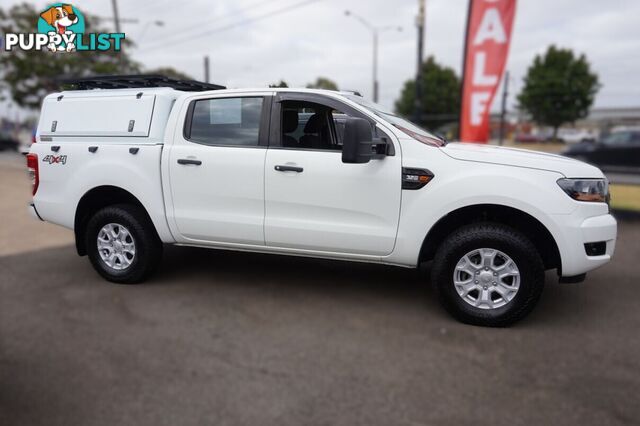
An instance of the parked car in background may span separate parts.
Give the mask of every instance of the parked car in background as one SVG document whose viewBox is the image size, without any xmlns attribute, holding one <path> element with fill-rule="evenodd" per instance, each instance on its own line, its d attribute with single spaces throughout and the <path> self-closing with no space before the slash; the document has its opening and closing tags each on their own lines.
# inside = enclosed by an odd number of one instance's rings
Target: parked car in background
<svg viewBox="0 0 640 426">
<path fill-rule="evenodd" d="M 534 134 L 522 133 L 518 133 L 515 137 L 515 141 L 519 143 L 533 143 L 544 142 L 545 138 L 540 135 Z"/>
<path fill-rule="evenodd" d="M 14 151 L 18 151 L 19 143 L 16 138 L 15 138 L 8 132 L 4 131 L 0 131 L 0 151 L 7 151 L 5 150 Z"/>
<path fill-rule="evenodd" d="M 607 171 L 626 173 L 640 173 L 640 129 L 631 129 L 618 131 L 611 133 L 595 143 L 586 142 L 582 142 L 569 147 L 563 154 L 570 157 L 595 165 Z"/>
<path fill-rule="evenodd" d="M 19 143 L 18 149 L 20 153 L 27 153 L 31 146 L 31 144 L 35 142 L 36 130 L 38 129 L 34 128 L 32 130 L 24 129 L 18 132 L 17 139 Z"/>
<path fill-rule="evenodd" d="M 596 142 L 596 134 L 589 130 L 570 128 L 559 129 L 557 136 L 557 139 L 568 144 L 574 144 L 582 142 Z"/>
</svg>

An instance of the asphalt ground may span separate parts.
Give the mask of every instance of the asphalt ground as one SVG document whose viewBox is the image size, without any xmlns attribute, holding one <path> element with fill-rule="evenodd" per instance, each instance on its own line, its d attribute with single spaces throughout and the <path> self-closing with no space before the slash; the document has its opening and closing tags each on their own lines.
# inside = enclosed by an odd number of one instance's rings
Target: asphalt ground
<svg viewBox="0 0 640 426">
<path fill-rule="evenodd" d="M 21 162 L 0 157 L 0 425 L 387 425 L 456 424 L 528 425 L 532 424 L 595 425 L 638 424 L 640 380 L 640 296 L 637 266 L 640 253 L 640 222 L 621 221 L 616 255 L 610 264 L 591 273 L 582 284 L 558 284 L 553 272 L 548 273 L 546 289 L 537 308 L 527 319 L 506 330 L 475 327 L 456 323 L 436 303 L 424 271 L 370 265 L 187 248 L 167 247 L 159 273 L 145 285 L 121 286 L 106 283 L 92 270 L 87 259 L 76 256 L 70 232 L 26 217 L 29 186 Z"/>
</svg>

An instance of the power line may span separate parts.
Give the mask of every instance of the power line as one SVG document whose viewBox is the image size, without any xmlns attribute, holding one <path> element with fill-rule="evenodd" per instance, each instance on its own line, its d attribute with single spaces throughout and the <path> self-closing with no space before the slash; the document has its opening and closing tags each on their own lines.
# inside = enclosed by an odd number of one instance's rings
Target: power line
<svg viewBox="0 0 640 426">
<path fill-rule="evenodd" d="M 156 0 L 142 1 L 138 0 L 134 8 L 126 10 L 127 15 L 137 14 L 144 11 L 147 11 L 152 8 L 157 9 L 164 6 L 169 3 L 175 3 L 175 0 Z"/>
<path fill-rule="evenodd" d="M 289 12 L 293 10 L 301 8 L 311 4 L 316 3 L 323 0 L 306 0 L 286 7 L 280 8 L 260 15 L 235 22 L 228 25 L 205 31 L 193 36 L 177 38 L 165 43 L 158 44 L 145 48 L 145 52 L 159 48 L 163 48 L 180 43 L 227 30 L 240 26 L 256 22 L 270 17 Z"/>
<path fill-rule="evenodd" d="M 145 51 L 173 45 L 198 38 L 208 35 L 228 30 L 240 26 L 258 21 L 302 7 L 323 0 L 307 0 L 295 4 L 268 12 L 254 17 L 250 17 L 224 26 L 201 32 L 192 36 L 184 37 L 173 39 L 167 43 L 159 43 L 146 48 Z"/>
<path fill-rule="evenodd" d="M 242 9 L 234 13 L 227 14 L 220 17 L 215 17 L 215 21 L 225 20 L 229 18 L 233 18 L 251 10 L 257 9 L 265 5 L 274 3 L 282 0 L 259 0 L 259 1 L 251 3 Z M 211 22 L 212 18 L 209 18 L 205 20 L 196 22 L 191 22 L 186 26 L 170 30 L 173 34 L 177 33 L 183 35 L 192 34 L 198 31 L 199 26 L 207 24 Z M 157 42 L 163 42 L 161 41 L 172 39 L 174 35 L 168 35 L 164 37 L 160 37 L 155 40 Z M 183 32 L 182 30 L 188 30 Z"/>
</svg>

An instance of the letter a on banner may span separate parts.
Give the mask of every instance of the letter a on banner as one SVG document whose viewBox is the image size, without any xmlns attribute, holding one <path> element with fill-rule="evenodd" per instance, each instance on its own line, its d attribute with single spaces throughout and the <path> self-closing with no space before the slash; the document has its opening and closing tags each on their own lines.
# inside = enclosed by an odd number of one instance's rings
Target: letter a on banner
<svg viewBox="0 0 640 426">
<path fill-rule="evenodd" d="M 469 5 L 467 29 L 465 43 L 461 113 L 460 120 L 460 141 L 487 143 L 489 138 L 489 111 L 504 69 L 509 48 L 512 28 L 515 12 L 516 0 L 470 0 Z"/>
</svg>

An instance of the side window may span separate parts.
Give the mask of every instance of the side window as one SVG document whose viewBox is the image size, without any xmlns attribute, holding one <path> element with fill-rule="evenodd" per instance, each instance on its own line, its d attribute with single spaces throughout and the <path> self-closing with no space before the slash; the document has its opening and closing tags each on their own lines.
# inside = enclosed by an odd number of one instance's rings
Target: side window
<svg viewBox="0 0 640 426">
<path fill-rule="evenodd" d="M 348 115 L 333 110 L 332 113 L 332 119 L 334 124 L 336 135 L 336 141 L 338 145 L 342 146 L 345 126 L 345 122 Z"/>
<path fill-rule="evenodd" d="M 322 104 L 308 101 L 288 100 L 281 102 L 281 147 L 292 149 L 304 149 L 342 151 L 344 139 L 345 125 L 351 115 Z M 375 154 L 393 155 L 393 149 L 388 150 L 388 145 L 392 143 L 387 135 L 372 124 L 372 139 L 377 142 L 372 148 Z"/>
<path fill-rule="evenodd" d="M 602 141 L 607 145 L 612 146 L 621 146 L 625 145 L 629 143 L 631 139 L 631 133 L 623 131 L 617 132 L 611 134 L 606 138 Z"/>
<path fill-rule="evenodd" d="M 259 142 L 259 132 L 260 128 L 263 98 L 259 97 L 240 97 L 238 98 L 224 98 L 197 100 L 193 108 L 190 130 L 189 140 L 207 145 L 258 146 Z"/>
<path fill-rule="evenodd" d="M 324 105 L 303 101 L 284 101 L 281 105 L 282 112 L 281 123 L 281 135 L 282 147 L 287 148 L 326 150 L 341 151 L 342 146 L 337 137 L 332 114 L 332 109 Z"/>
<path fill-rule="evenodd" d="M 332 119 L 335 130 L 336 140 L 337 145 L 342 147 L 346 120 L 349 115 L 333 110 L 332 113 Z M 382 131 L 372 124 L 372 138 L 382 144 L 377 145 L 372 148 L 375 154 L 386 154 L 387 152 L 386 144 L 390 144 L 391 141 L 387 134 Z"/>
</svg>

